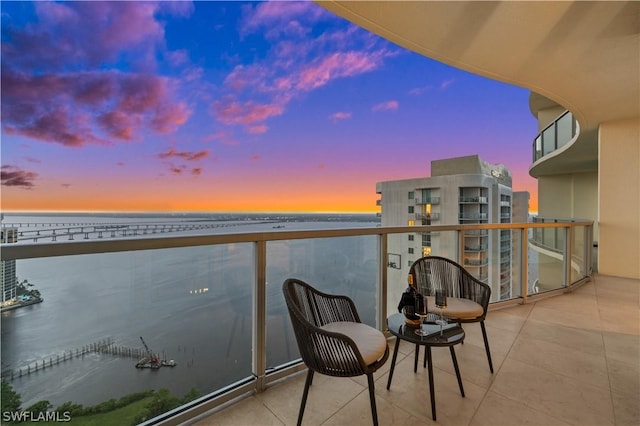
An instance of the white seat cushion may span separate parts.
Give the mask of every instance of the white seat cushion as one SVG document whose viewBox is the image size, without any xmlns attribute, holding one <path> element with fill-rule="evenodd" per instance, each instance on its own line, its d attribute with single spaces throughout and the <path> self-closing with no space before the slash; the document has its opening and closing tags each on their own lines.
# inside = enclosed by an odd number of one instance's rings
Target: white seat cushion
<svg viewBox="0 0 640 426">
<path fill-rule="evenodd" d="M 447 307 L 443 309 L 438 308 L 435 304 L 435 297 L 429 296 L 428 298 L 428 312 L 439 315 L 441 314 L 445 317 L 449 318 L 470 319 L 483 315 L 483 310 L 482 306 L 472 300 L 461 298 L 447 297 Z"/>
<path fill-rule="evenodd" d="M 325 325 L 319 328 L 328 331 L 343 334 L 352 339 L 358 348 L 366 365 L 372 364 L 381 358 L 384 354 L 387 347 L 387 343 L 383 333 L 376 329 L 363 323 L 349 322 L 334 322 Z"/>
</svg>

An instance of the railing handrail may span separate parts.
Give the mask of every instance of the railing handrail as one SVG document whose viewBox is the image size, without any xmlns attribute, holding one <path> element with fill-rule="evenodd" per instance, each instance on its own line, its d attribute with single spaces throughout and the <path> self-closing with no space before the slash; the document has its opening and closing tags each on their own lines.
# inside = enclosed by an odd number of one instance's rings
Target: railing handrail
<svg viewBox="0 0 640 426">
<path fill-rule="evenodd" d="M 419 225 L 412 226 L 376 227 L 283 231 L 271 231 L 184 236 L 140 237 L 114 239 L 110 240 L 70 241 L 43 243 L 9 243 L 1 245 L 0 260 L 11 260 L 74 255 L 174 248 L 246 242 L 250 243 L 299 239 L 393 234 L 405 233 L 505 229 L 556 228 L 564 228 L 572 226 L 592 226 L 594 221 L 577 219 L 565 222 L 547 223 L 517 223 L 491 224 Z"/>
</svg>

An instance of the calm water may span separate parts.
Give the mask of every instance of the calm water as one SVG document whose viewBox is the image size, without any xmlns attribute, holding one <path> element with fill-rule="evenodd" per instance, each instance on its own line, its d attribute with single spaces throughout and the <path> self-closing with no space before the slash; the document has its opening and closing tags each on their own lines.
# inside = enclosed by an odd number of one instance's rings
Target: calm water
<svg viewBox="0 0 640 426">
<path fill-rule="evenodd" d="M 251 244 L 232 244 L 221 246 L 187 248 L 21 260 L 16 263 L 19 281 L 26 279 L 42 292 L 45 302 L 3 313 L 1 319 L 1 359 L 3 372 L 31 366 L 37 361 L 53 359 L 67 351 L 109 338 L 117 345 L 142 349 L 141 335 L 153 351 L 177 362 L 178 367 L 155 370 L 134 368 L 135 359 L 94 353 L 12 380 L 13 388 L 22 394 L 23 409 L 40 400 L 49 400 L 55 407 L 69 400 L 87 406 L 139 390 L 168 388 L 180 396 L 194 388 L 204 394 L 249 376 L 251 372 L 251 321 L 249 315 L 252 297 L 253 248 Z M 349 259 L 375 260 L 376 248 L 371 242 L 360 237 L 337 241 L 329 239 L 307 242 L 270 243 L 268 249 L 268 331 L 267 362 L 271 367 L 299 356 L 280 294 L 280 285 L 287 276 L 313 276 L 323 282 L 343 282 Z M 323 228 L 366 227 L 376 226 L 375 218 L 330 217 L 274 218 L 266 217 L 217 217 L 231 224 L 242 223 L 242 227 L 232 226 L 205 232 L 254 232 L 282 225 L 285 230 Z M 3 223 L 117 223 L 195 220 L 191 217 L 163 217 L 81 216 L 75 217 L 15 216 L 5 215 Z M 342 288 L 351 294 L 367 313 L 376 304 L 369 292 L 355 292 L 354 288 Z M 313 263 L 305 264 L 304 259 L 313 259 Z"/>
</svg>

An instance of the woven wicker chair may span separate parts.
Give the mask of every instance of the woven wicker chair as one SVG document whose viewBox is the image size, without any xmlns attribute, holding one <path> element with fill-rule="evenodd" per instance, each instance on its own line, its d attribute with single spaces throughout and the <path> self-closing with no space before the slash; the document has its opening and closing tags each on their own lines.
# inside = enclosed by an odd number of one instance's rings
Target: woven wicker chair
<svg viewBox="0 0 640 426">
<path fill-rule="evenodd" d="M 474 277 L 464 267 L 449 259 L 436 256 L 428 256 L 417 260 L 412 264 L 409 274 L 411 275 L 417 291 L 423 295 L 428 296 L 428 306 L 429 312 L 442 315 L 461 323 L 479 322 L 481 327 L 488 361 L 491 373 L 493 373 L 493 368 L 490 350 L 484 322 L 491 294 L 491 288 Z M 447 297 L 447 307 L 441 310 L 435 306 L 435 290 L 444 290 Z"/>
<path fill-rule="evenodd" d="M 374 425 L 378 425 L 374 386 L 373 373 L 385 363 L 389 354 L 388 346 L 385 337 L 380 331 L 361 322 L 352 299 L 347 297 L 322 293 L 301 280 L 295 279 L 286 279 L 283 285 L 283 290 L 302 360 L 308 368 L 297 424 L 301 425 L 309 389 L 315 372 L 329 376 L 348 377 L 367 375 L 373 421 Z"/>
</svg>

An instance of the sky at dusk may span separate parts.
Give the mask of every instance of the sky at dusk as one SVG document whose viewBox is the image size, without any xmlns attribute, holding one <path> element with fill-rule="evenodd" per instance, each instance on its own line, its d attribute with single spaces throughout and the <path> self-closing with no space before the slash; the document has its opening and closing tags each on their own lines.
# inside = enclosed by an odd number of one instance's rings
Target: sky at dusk
<svg viewBox="0 0 640 426">
<path fill-rule="evenodd" d="M 378 212 L 376 182 L 430 176 L 430 161 L 476 154 L 491 164 L 505 164 L 513 174 L 513 190 L 531 192 L 530 210 L 537 211 L 537 181 L 528 175 L 537 123 L 528 108 L 529 91 L 464 72 L 403 49 L 336 16 L 312 2 L 58 2 L 2 2 L 1 113 L 2 211 L 183 211 L 254 212 Z"/>
</svg>

